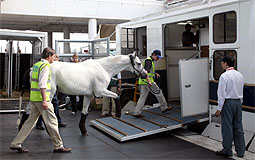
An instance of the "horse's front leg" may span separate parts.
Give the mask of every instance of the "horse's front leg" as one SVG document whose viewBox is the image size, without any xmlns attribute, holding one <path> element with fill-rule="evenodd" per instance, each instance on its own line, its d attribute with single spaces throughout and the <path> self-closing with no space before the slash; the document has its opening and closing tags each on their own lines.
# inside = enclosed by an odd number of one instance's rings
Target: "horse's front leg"
<svg viewBox="0 0 255 160">
<path fill-rule="evenodd" d="M 86 119 L 88 115 L 88 111 L 90 103 L 90 98 L 92 97 L 86 96 L 84 94 L 83 104 L 82 113 L 81 111 L 81 116 L 79 124 L 79 127 L 82 135 L 88 135 L 87 132 L 85 125 Z"/>
<path fill-rule="evenodd" d="M 119 97 L 117 94 L 113 92 L 106 89 L 102 89 L 104 90 L 97 91 L 96 96 L 101 97 L 107 97 L 114 98 L 114 99 Z"/>
<path fill-rule="evenodd" d="M 120 96 L 119 96 L 115 93 L 105 89 L 106 90 L 102 90 L 101 92 L 101 96 L 105 97 L 109 97 L 114 98 L 115 103 L 116 107 L 116 117 L 121 117 L 121 109 L 120 100 Z"/>
</svg>

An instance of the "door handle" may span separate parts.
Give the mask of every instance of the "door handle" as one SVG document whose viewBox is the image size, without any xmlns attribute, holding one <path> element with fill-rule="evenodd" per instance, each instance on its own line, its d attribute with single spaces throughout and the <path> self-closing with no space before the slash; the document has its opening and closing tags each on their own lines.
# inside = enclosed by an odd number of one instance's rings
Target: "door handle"
<svg viewBox="0 0 255 160">
<path fill-rule="evenodd" d="M 189 85 L 185 85 L 185 88 L 190 88 L 191 86 L 191 84 L 187 84 Z"/>
</svg>

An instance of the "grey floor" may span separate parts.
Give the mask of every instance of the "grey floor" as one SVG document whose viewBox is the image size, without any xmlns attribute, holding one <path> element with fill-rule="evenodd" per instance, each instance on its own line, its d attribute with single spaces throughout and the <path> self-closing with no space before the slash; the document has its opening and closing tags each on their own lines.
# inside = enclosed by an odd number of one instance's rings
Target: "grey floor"
<svg viewBox="0 0 255 160">
<path fill-rule="evenodd" d="M 64 142 L 64 145 L 72 148 L 72 153 L 53 153 L 52 144 L 50 138 L 45 131 L 38 130 L 34 129 L 26 140 L 23 145 L 25 148 L 29 149 L 29 153 L 17 153 L 9 149 L 10 143 L 17 133 L 16 123 L 18 114 L 0 114 L 0 160 L 11 159 L 34 159 L 38 160 L 43 159 L 66 159 L 70 160 L 81 159 L 224 159 L 224 157 L 217 156 L 214 152 L 182 140 L 166 133 L 162 133 L 121 143 L 108 135 L 90 125 L 89 120 L 97 118 L 100 118 L 100 111 L 91 111 L 86 124 L 89 134 L 88 136 L 81 136 L 78 125 L 80 114 L 75 115 L 71 115 L 71 111 L 65 110 L 59 112 L 64 122 L 68 124 L 66 128 L 60 128 L 60 133 Z"/>
</svg>

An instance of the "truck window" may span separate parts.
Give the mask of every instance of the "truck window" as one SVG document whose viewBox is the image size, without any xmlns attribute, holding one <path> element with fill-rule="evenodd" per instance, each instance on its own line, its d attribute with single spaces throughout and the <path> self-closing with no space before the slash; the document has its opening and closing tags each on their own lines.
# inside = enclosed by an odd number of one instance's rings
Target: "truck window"
<svg viewBox="0 0 255 160">
<path fill-rule="evenodd" d="M 222 51 L 218 50 L 216 51 L 214 51 L 213 58 L 213 76 L 215 80 L 219 80 L 220 75 L 224 72 L 224 71 L 221 66 L 221 63 L 220 63 L 224 56 L 226 56 L 226 55 L 234 57 L 235 61 L 234 68 L 237 69 L 237 54 L 235 50 L 223 50 L 225 51 L 221 50 Z"/>
<path fill-rule="evenodd" d="M 134 48 L 134 34 L 133 36 L 134 32 L 133 29 L 123 28 L 121 30 L 121 44 L 122 48 Z"/>
<path fill-rule="evenodd" d="M 237 18 L 236 13 L 235 11 L 231 11 L 229 12 L 228 12 L 216 14 L 213 17 L 213 40 L 215 44 L 229 43 L 233 43 L 236 41 L 237 37 Z"/>
</svg>

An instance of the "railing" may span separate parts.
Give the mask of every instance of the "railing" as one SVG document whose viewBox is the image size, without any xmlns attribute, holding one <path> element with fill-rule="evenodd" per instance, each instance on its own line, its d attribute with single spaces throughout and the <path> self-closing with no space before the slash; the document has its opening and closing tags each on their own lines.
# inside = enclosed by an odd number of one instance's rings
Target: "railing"
<svg viewBox="0 0 255 160">
<path fill-rule="evenodd" d="M 86 57 L 90 58 L 103 57 L 109 56 L 110 50 L 110 39 L 108 36 L 107 38 L 103 38 L 94 40 L 73 40 L 67 39 L 59 40 L 55 40 L 55 48 L 57 55 L 59 55 L 61 57 L 70 57 L 75 53 L 77 53 L 79 57 Z"/>
<path fill-rule="evenodd" d="M 208 3 L 212 2 L 210 1 L 212 0 L 165 0 L 165 6 L 169 8 L 172 7 L 180 6 L 182 5 L 186 5 L 194 3 L 201 2 L 201 4 Z"/>
</svg>

